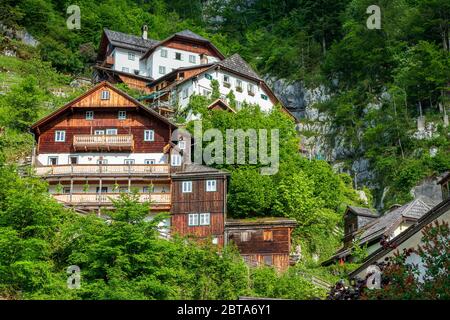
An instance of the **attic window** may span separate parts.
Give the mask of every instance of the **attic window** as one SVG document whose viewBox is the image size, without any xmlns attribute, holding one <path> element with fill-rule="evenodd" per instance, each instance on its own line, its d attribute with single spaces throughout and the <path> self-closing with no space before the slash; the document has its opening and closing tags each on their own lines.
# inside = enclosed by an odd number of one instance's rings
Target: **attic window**
<svg viewBox="0 0 450 320">
<path fill-rule="evenodd" d="M 101 100 L 109 100 L 110 98 L 110 92 L 106 90 L 103 90 L 101 93 Z"/>
</svg>

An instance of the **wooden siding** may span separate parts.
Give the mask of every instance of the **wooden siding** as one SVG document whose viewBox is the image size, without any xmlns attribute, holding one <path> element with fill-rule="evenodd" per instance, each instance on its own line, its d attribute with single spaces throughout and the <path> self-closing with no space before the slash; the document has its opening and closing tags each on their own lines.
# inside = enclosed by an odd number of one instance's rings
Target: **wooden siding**
<svg viewBox="0 0 450 320">
<path fill-rule="evenodd" d="M 100 86 L 96 90 L 81 99 L 72 105 L 72 107 L 85 107 L 89 108 L 96 107 L 136 107 L 136 103 L 128 98 L 109 88 L 105 86 Z M 105 100 L 101 100 L 101 92 L 105 90 L 110 91 L 110 98 Z"/>
<path fill-rule="evenodd" d="M 289 266 L 289 254 L 276 254 L 264 255 L 260 254 L 246 255 L 242 254 L 244 261 L 250 266 L 255 267 L 267 265 L 268 266 L 273 266 L 276 270 L 281 272 L 286 270 Z"/>
<path fill-rule="evenodd" d="M 127 119 L 123 120 L 118 120 L 118 112 L 122 108 L 108 108 L 107 110 L 91 107 L 82 109 L 76 109 L 68 110 L 65 114 L 60 116 L 41 129 L 38 146 L 38 153 L 64 153 L 75 152 L 73 145 L 73 136 L 81 134 L 93 134 L 95 130 L 104 130 L 110 128 L 117 128 L 118 134 L 132 134 L 134 139 L 134 153 L 141 153 L 162 152 L 164 146 L 168 143 L 170 136 L 170 127 L 157 118 L 138 112 L 137 109 L 126 109 L 127 113 Z M 66 136 L 65 142 L 55 142 L 55 130 L 66 130 Z M 144 141 L 144 130 L 151 129 L 155 131 L 155 141 Z M 85 112 L 86 110 L 94 111 L 94 120 L 85 120 Z"/>
<path fill-rule="evenodd" d="M 151 91 L 151 89 L 146 85 L 150 82 L 148 81 L 142 80 L 134 78 L 129 76 L 123 75 L 119 75 L 119 77 L 122 81 L 122 82 L 126 84 L 131 88 L 136 89 L 142 91 L 146 93 L 150 93 Z"/>
<path fill-rule="evenodd" d="M 201 54 L 203 53 L 208 55 L 209 56 L 213 56 L 219 59 L 221 58 L 212 50 L 210 46 L 191 42 L 186 40 L 177 39 L 173 39 L 163 44 L 165 46 L 173 49 L 177 49 L 191 52 Z"/>
<path fill-rule="evenodd" d="M 172 180 L 172 224 L 173 230 L 181 235 L 193 235 L 201 238 L 214 236 L 219 238 L 219 245 L 223 245 L 224 223 L 224 203 L 226 200 L 226 189 L 224 193 L 224 178 L 210 178 L 206 177 L 199 179 L 195 179 L 187 177 L 185 180 Z M 188 226 L 188 213 L 210 213 L 210 226 Z M 216 179 L 216 192 L 206 192 L 206 180 Z M 192 181 L 192 193 L 182 193 L 182 181 Z"/>
<path fill-rule="evenodd" d="M 258 229 L 249 227 L 248 229 L 232 230 L 228 231 L 228 241 L 235 243 L 242 255 L 255 254 L 290 254 L 290 236 L 291 228 L 285 227 L 278 227 L 267 229 Z M 266 233 L 272 230 L 272 240 L 270 240 L 270 236 Z M 246 237 L 247 237 L 247 241 L 242 241 Z M 264 241 L 264 237 L 270 241 Z M 248 233 L 245 235 L 241 236 L 242 233 Z"/>
</svg>

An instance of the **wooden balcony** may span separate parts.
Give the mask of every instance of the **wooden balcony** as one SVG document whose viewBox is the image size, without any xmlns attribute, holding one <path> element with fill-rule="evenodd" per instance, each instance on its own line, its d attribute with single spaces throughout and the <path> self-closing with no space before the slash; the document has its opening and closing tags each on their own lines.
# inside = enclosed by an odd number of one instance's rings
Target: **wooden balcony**
<svg viewBox="0 0 450 320">
<path fill-rule="evenodd" d="M 99 151 L 103 150 L 110 151 L 132 151 L 134 148 L 134 143 L 133 134 L 103 135 L 87 135 L 83 134 L 81 135 L 74 135 L 73 140 L 73 146 L 76 151 Z"/>
<path fill-rule="evenodd" d="M 120 197 L 120 193 L 104 193 L 100 194 L 96 193 L 73 193 L 71 194 L 53 194 L 53 197 L 58 201 L 63 203 L 67 205 L 76 206 L 112 206 L 112 199 L 117 199 Z M 171 200 L 171 193 L 147 193 L 145 194 L 139 194 L 139 202 L 151 202 L 151 206 L 154 207 L 170 208 Z"/>
<path fill-rule="evenodd" d="M 159 175 L 169 175 L 169 164 L 155 164 L 145 165 L 147 164 L 137 165 L 133 164 L 127 165 L 93 165 L 75 164 L 73 165 L 65 165 L 43 166 L 35 168 L 36 175 L 41 176 L 97 176 L 136 176 Z"/>
</svg>

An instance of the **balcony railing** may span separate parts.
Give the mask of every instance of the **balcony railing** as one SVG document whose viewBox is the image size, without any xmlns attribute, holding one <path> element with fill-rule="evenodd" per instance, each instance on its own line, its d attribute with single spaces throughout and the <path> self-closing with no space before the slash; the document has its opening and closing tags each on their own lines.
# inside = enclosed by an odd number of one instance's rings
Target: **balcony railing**
<svg viewBox="0 0 450 320">
<path fill-rule="evenodd" d="M 93 165 L 76 164 L 72 165 L 60 165 L 36 167 L 35 169 L 38 176 L 65 175 L 146 175 L 150 174 L 159 175 L 169 174 L 169 166 L 166 164 L 155 164 L 145 165 L 147 164 L 137 165 L 133 164 L 127 165 Z"/>
<path fill-rule="evenodd" d="M 134 145 L 133 134 L 104 135 L 87 135 L 83 134 L 81 135 L 74 135 L 73 142 L 74 149 L 78 151 L 87 150 L 126 150 L 133 150 Z"/>
<path fill-rule="evenodd" d="M 112 205 L 112 199 L 117 199 L 120 197 L 120 193 L 101 193 L 103 194 L 95 193 L 74 193 L 72 194 L 54 194 L 53 197 L 57 200 L 64 203 L 74 205 Z M 170 205 L 171 201 L 171 193 L 148 193 L 146 194 L 139 194 L 139 202 L 146 202 L 150 201 L 152 205 Z"/>
</svg>

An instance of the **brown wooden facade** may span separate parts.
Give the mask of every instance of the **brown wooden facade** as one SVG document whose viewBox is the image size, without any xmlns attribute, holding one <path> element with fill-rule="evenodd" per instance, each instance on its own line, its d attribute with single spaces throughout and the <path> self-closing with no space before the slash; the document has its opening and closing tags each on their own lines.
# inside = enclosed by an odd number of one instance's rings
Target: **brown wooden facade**
<svg viewBox="0 0 450 320">
<path fill-rule="evenodd" d="M 227 220 L 226 225 L 226 242 L 235 244 L 246 262 L 251 266 L 260 266 L 265 265 L 275 267 L 278 271 L 283 271 L 287 269 L 289 265 L 289 260 L 291 245 L 291 234 L 296 224 L 295 220 L 282 218 L 266 218 L 268 219 L 246 220 Z"/>
</svg>

